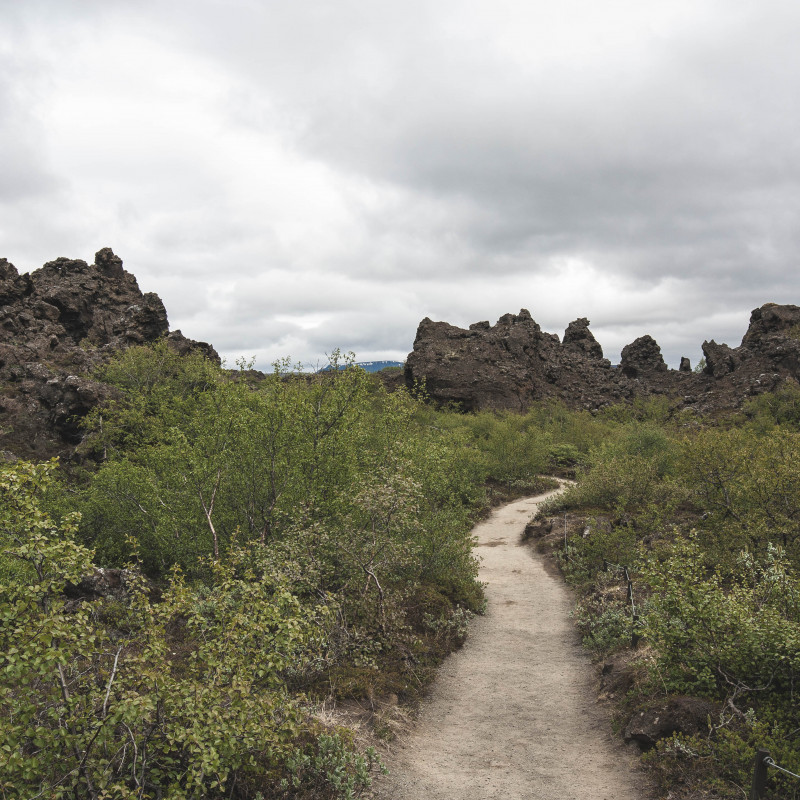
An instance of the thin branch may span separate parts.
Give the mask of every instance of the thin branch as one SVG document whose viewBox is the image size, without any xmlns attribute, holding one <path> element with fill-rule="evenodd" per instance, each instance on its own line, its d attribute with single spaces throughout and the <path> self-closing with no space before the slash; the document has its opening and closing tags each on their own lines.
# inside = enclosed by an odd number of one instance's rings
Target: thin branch
<svg viewBox="0 0 800 800">
<path fill-rule="evenodd" d="M 102 708 L 102 718 L 105 719 L 107 715 L 107 706 L 113 682 L 116 674 L 119 656 L 123 646 L 120 646 L 117 651 L 114 660 L 112 671 L 108 682 L 107 689 Z"/>
<path fill-rule="evenodd" d="M 98 796 L 94 788 L 93 783 L 85 762 L 88 754 L 88 747 L 85 755 L 82 757 L 76 741 L 73 740 L 72 747 L 74 755 L 79 762 L 79 769 L 82 774 L 86 782 L 88 791 L 92 800 L 98 800 Z M 64 674 L 62 664 L 57 664 L 57 672 L 62 695 L 66 706 L 68 706 L 70 701 L 70 694 Z M 68 730 L 74 737 L 74 733 L 68 726 Z"/>
</svg>

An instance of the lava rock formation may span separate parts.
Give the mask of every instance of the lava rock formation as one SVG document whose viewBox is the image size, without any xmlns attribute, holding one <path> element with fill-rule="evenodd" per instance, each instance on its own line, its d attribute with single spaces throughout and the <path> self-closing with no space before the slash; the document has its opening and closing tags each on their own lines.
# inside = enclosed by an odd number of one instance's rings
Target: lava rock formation
<svg viewBox="0 0 800 800">
<path fill-rule="evenodd" d="M 405 381 L 410 389 L 424 381 L 428 397 L 442 405 L 453 404 L 466 411 L 485 409 L 525 410 L 534 402 L 556 397 L 571 407 L 593 410 L 640 396 L 663 395 L 703 413 L 740 407 L 747 398 L 774 389 L 783 381 L 800 379 L 800 307 L 769 303 L 753 311 L 741 346 L 734 348 L 708 340 L 702 344 L 706 365 L 702 373 L 692 373 L 688 359 L 683 359 L 679 370 L 668 369 L 658 344 L 649 334 L 640 337 L 623 349 L 620 364 L 615 368 L 603 355 L 601 347 L 592 334 L 585 317 L 570 323 L 561 342 L 556 334 L 544 333 L 525 308 L 518 315 L 506 314 L 493 326 L 488 322 L 477 322 L 464 329 L 425 318 L 419 325 L 413 349 L 406 362 Z"/>
<path fill-rule="evenodd" d="M 178 331 L 169 333 L 167 314 L 161 299 L 154 293 L 142 293 L 134 276 L 123 269 L 122 260 L 108 247 L 97 252 L 94 263 L 60 257 L 32 273 L 21 275 L 7 259 L 0 259 L 0 450 L 30 459 L 69 454 L 81 440 L 80 418 L 109 394 L 109 388 L 91 378 L 92 370 L 125 347 L 153 342 L 163 338 L 178 352 L 197 350 L 219 363 L 217 352 L 208 344 L 189 341 Z"/>
</svg>

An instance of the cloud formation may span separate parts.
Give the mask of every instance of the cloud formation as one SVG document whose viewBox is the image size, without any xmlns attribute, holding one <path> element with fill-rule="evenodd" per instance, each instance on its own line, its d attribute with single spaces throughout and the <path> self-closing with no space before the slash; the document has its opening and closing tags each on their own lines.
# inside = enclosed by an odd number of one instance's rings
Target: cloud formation
<svg viewBox="0 0 800 800">
<path fill-rule="evenodd" d="M 704 337 L 739 344 L 751 309 L 768 301 L 798 303 L 800 63 L 800 7 L 788 0 L 652 0 L 565 0 L 559 4 L 505 0 L 281 2 L 274 0 L 125 0 L 68 4 L 55 0 L 0 3 L 0 144 L 5 162 L 0 187 L 2 253 L 25 271 L 59 255 L 86 258 L 106 244 L 120 254 L 143 288 L 163 296 L 173 328 L 213 343 L 230 361 L 255 355 L 261 368 L 283 356 L 314 364 L 337 346 L 363 358 L 402 358 L 410 349 L 418 322 L 424 315 L 462 325 L 527 307 L 545 330 L 561 333 L 571 319 L 584 315 L 612 361 L 626 343 L 647 332 L 656 337 L 673 367 L 684 354 L 696 359 Z"/>
</svg>

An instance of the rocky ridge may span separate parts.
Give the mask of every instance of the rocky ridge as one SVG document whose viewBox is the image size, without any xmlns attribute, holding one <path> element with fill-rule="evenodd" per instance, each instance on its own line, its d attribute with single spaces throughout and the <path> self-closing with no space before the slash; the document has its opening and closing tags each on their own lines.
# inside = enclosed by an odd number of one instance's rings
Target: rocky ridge
<svg viewBox="0 0 800 800">
<path fill-rule="evenodd" d="M 29 274 L 20 274 L 8 260 L 0 257 L 0 450 L 29 458 L 70 455 L 82 437 L 79 420 L 109 393 L 108 387 L 92 379 L 92 370 L 124 348 L 164 339 L 181 354 L 198 350 L 219 363 L 217 352 L 210 345 L 186 339 L 179 331 L 170 332 L 165 307 L 156 293 L 142 293 L 134 276 L 123 269 L 123 261 L 108 247 L 97 252 L 94 263 L 60 257 Z"/>
<path fill-rule="evenodd" d="M 524 410 L 534 402 L 556 397 L 571 407 L 594 410 L 639 396 L 666 395 L 681 405 L 703 413 L 736 408 L 752 396 L 777 388 L 784 380 L 800 380 L 800 307 L 768 303 L 752 312 L 749 326 L 739 348 L 706 340 L 702 346 L 706 364 L 701 373 L 692 372 L 688 359 L 683 358 L 679 370 L 668 369 L 658 343 L 647 334 L 623 348 L 619 366 L 613 367 L 590 330 L 586 317 L 569 324 L 561 341 L 557 335 L 543 332 L 527 310 L 502 316 L 493 327 L 489 322 L 477 322 L 465 329 L 425 318 L 419 325 L 413 349 L 406 362 L 405 382 L 411 389 L 422 380 L 431 399 L 439 404 L 454 404 L 466 411 L 486 409 Z"/>
<path fill-rule="evenodd" d="M 646 334 L 623 348 L 620 365 L 612 367 L 583 317 L 569 324 L 562 338 L 542 330 L 527 310 L 502 316 L 494 326 L 484 320 L 464 329 L 425 318 L 419 325 L 413 351 L 407 359 L 404 380 L 410 388 L 422 379 L 433 402 L 457 405 L 464 410 L 497 409 L 524 410 L 536 401 L 557 397 L 570 406 L 593 410 L 639 396 L 664 395 L 702 413 L 739 407 L 749 397 L 777 388 L 783 381 L 800 379 L 800 307 L 769 303 L 753 311 L 742 344 L 735 348 L 709 340 L 702 344 L 706 365 L 703 373 L 692 373 L 688 359 L 682 359 L 679 371 L 667 368 L 656 340 Z M 156 293 L 142 293 L 135 279 L 109 247 L 97 252 L 94 263 L 60 257 L 32 273 L 20 275 L 11 263 L 0 257 L 0 451 L 30 458 L 72 455 L 82 436 L 79 420 L 109 394 L 109 388 L 91 378 L 93 370 L 123 348 L 165 339 L 178 353 L 200 352 L 219 363 L 219 357 L 211 345 L 186 339 L 179 331 L 170 332 L 165 307 Z"/>
</svg>

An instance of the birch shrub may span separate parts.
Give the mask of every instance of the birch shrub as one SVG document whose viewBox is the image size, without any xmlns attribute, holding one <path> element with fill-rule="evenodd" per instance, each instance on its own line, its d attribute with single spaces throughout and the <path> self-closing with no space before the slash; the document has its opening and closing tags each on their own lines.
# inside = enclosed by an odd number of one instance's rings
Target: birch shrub
<svg viewBox="0 0 800 800">
<path fill-rule="evenodd" d="M 701 736 L 676 735 L 664 741 L 650 758 L 668 781 L 697 779 L 699 769 L 704 782 L 714 787 L 724 797 L 737 797 L 751 779 L 753 752 L 766 747 L 779 764 L 795 772 L 800 771 L 800 756 L 795 741 L 800 722 L 794 695 L 800 670 L 800 580 L 780 548 L 770 544 L 760 559 L 743 550 L 734 563 L 728 562 L 710 570 L 697 536 L 674 544 L 667 553 L 649 559 L 640 576 L 652 591 L 643 614 L 643 633 L 650 646 L 651 691 L 704 697 L 717 701 L 719 711 L 708 719 L 708 732 Z M 773 775 L 774 797 L 793 797 L 797 785 L 780 775 Z"/>
<path fill-rule="evenodd" d="M 297 760 L 324 752 L 331 781 L 315 773 L 295 788 L 313 798 L 350 797 L 368 783 L 368 769 L 339 732 L 323 729 L 285 688 L 292 673 L 312 667 L 325 649 L 332 603 L 302 604 L 288 589 L 255 573 L 249 553 L 235 549 L 225 562 L 216 562 L 204 587 L 192 590 L 178 571 L 173 571 L 156 602 L 151 587 L 135 568 L 128 572 L 125 602 L 84 603 L 65 600 L 64 588 L 92 571 L 92 552 L 75 540 L 76 517 L 54 520 L 40 508 L 40 496 L 47 488 L 56 465 L 20 465 L 0 469 L 0 539 L 4 561 L 17 561 L 23 569 L 0 584 L 0 790 L 5 797 L 140 798 L 255 798 L 289 779 Z"/>
</svg>

